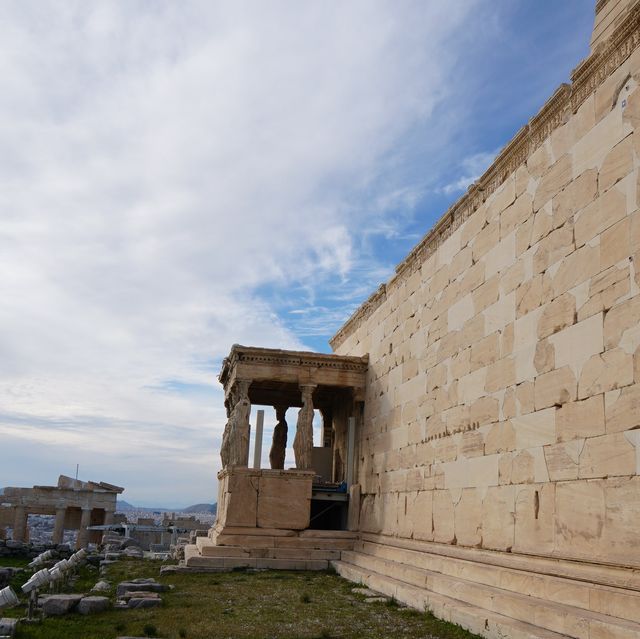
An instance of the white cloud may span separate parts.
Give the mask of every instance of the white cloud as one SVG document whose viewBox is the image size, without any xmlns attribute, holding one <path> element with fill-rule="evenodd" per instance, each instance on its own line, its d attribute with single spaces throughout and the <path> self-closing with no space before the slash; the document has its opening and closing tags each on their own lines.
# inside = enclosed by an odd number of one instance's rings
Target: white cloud
<svg viewBox="0 0 640 639">
<path fill-rule="evenodd" d="M 233 3 L 4 2 L 0 8 L 0 243 L 0 438 L 15 460 L 3 468 L 0 483 L 50 482 L 29 460 L 34 442 L 46 442 L 68 464 L 81 450 L 105 476 L 92 478 L 128 485 L 130 501 L 152 494 L 139 479 L 140 472 L 158 478 L 153 489 L 171 501 L 196 501 L 214 498 L 217 462 L 216 442 L 225 421 L 215 380 L 219 361 L 234 342 L 294 348 L 305 346 L 275 313 L 275 305 L 259 292 L 261 286 L 306 287 L 311 305 L 318 285 L 337 276 L 351 293 L 362 288 L 353 281 L 363 262 L 359 237 L 369 232 L 394 233 L 388 212 L 414 205 L 420 191 L 402 180 L 404 146 L 412 128 L 423 124 L 443 96 L 456 55 L 455 36 L 477 2 L 467 2 Z M 326 316 L 310 327 L 320 331 L 339 311 L 325 308 Z M 185 391 L 188 385 L 212 387 L 211 394 Z M 368 273 L 382 273 L 387 265 L 367 264 Z"/>
<path fill-rule="evenodd" d="M 449 195 L 464 191 L 472 184 L 479 179 L 482 175 L 489 167 L 497 155 L 500 149 L 489 152 L 482 152 L 474 154 L 463 159 L 459 166 L 460 175 L 458 178 L 442 187 L 441 191 L 446 194 Z"/>
</svg>

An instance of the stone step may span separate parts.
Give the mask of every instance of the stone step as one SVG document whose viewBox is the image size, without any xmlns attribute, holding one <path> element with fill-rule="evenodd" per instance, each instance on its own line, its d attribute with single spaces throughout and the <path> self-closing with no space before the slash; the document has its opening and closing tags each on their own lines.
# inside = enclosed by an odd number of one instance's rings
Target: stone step
<svg viewBox="0 0 640 639">
<path fill-rule="evenodd" d="M 370 570 L 380 575 L 385 575 L 404 583 L 459 600 L 482 609 L 502 614 L 526 623 L 533 623 L 541 628 L 579 639 L 591 639 L 602 635 L 603 629 L 607 629 L 615 639 L 638 639 L 640 635 L 640 624 L 608 615 L 577 608 L 565 604 L 542 599 L 444 574 L 415 566 L 354 551 L 346 551 L 342 553 L 341 561 L 357 566 L 366 571 Z"/>
<path fill-rule="evenodd" d="M 488 639 L 566 639 L 566 635 L 539 628 L 530 624 L 507 617 L 497 612 L 489 611 L 459 600 L 412 585 L 340 560 L 331 562 L 332 565 L 341 576 L 353 582 L 363 584 L 400 602 L 420 610 L 427 610 L 440 619 L 459 625 L 465 629 Z"/>
<path fill-rule="evenodd" d="M 452 557 L 365 541 L 356 542 L 356 550 L 362 553 L 444 574 L 449 576 L 514 592 L 527 594 L 545 600 L 554 602 L 559 601 L 575 607 L 640 623 L 640 592 L 626 589 L 602 585 L 520 569 L 516 569 Z M 536 567 L 535 561 L 531 561 L 532 567 Z"/>
<path fill-rule="evenodd" d="M 200 541 L 196 539 L 196 546 L 200 555 L 206 557 L 245 557 L 287 559 L 291 558 L 298 559 L 322 559 L 326 560 L 339 559 L 341 551 L 332 549 L 298 548 L 266 547 L 259 547 L 219 546 L 214 544 L 209 540 Z"/>
<path fill-rule="evenodd" d="M 220 534 L 241 535 L 264 536 L 296 536 L 299 532 L 297 531 L 287 529 L 269 528 L 250 527 L 230 526 L 221 527 L 217 526 L 212 529 L 213 531 Z"/>
<path fill-rule="evenodd" d="M 319 538 L 342 539 L 349 539 L 356 540 L 358 537 L 358 533 L 353 531 L 343 530 L 329 530 L 307 529 L 299 532 L 300 538 Z"/>
<path fill-rule="evenodd" d="M 528 572 L 545 574 L 616 587 L 640 591 L 640 570 L 623 566 L 607 565 L 554 558 L 520 554 L 458 546 L 433 542 L 399 538 L 380 534 L 360 533 L 360 539 L 393 547 L 403 548 L 443 556 L 469 560 L 473 562 L 524 570 Z"/>
<path fill-rule="evenodd" d="M 228 571 L 240 568 L 286 570 L 326 570 L 329 565 L 329 561 L 325 559 L 277 558 L 245 557 L 208 557 L 197 554 L 187 553 L 185 548 L 185 566 L 189 568 L 202 568 L 207 570 Z"/>
<path fill-rule="evenodd" d="M 284 536 L 246 535 L 237 535 L 217 534 L 208 539 L 217 546 L 236 546 L 244 548 L 271 548 L 275 547 L 290 548 L 302 548 L 332 550 L 347 550 L 352 549 L 355 540 L 351 538 Z"/>
</svg>

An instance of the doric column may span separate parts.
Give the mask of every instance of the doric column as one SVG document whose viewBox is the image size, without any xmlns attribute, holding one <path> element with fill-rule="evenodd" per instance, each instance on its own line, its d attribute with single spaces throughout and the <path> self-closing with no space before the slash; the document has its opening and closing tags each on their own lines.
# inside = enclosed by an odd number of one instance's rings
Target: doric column
<svg viewBox="0 0 640 639">
<path fill-rule="evenodd" d="M 25 510 L 24 506 L 17 506 L 14 513 L 13 540 L 16 541 L 24 542 L 28 541 L 28 515 Z"/>
<path fill-rule="evenodd" d="M 76 550 L 84 548 L 88 545 L 89 537 L 89 533 L 88 528 L 90 524 L 91 520 L 91 508 L 83 508 L 81 517 L 80 528 L 78 532 L 76 544 Z"/>
<path fill-rule="evenodd" d="M 52 543 L 57 544 L 62 544 L 64 535 L 64 527 L 66 512 L 66 508 L 63 507 L 56 509 L 54 528 L 52 536 Z"/>
<path fill-rule="evenodd" d="M 316 386 L 314 385 L 300 385 L 303 405 L 298 414 L 296 433 L 293 445 L 296 464 L 296 468 L 302 470 L 310 470 L 312 466 L 313 432 L 313 423 L 314 411 L 312 398 L 312 394 Z"/>
<path fill-rule="evenodd" d="M 269 454 L 270 464 L 272 469 L 284 469 L 288 431 L 288 426 L 285 417 L 288 407 L 285 405 L 276 405 L 274 408 L 276 412 L 277 423 L 274 429 L 271 449 Z"/>
</svg>

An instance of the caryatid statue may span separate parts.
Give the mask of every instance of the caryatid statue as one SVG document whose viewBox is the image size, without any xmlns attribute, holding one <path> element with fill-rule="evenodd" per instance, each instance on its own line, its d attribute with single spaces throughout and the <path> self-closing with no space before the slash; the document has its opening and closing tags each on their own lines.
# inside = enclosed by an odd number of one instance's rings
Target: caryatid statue
<svg viewBox="0 0 640 639">
<path fill-rule="evenodd" d="M 250 425 L 249 421 L 251 406 L 248 396 L 248 390 L 251 382 L 242 380 L 238 382 L 238 391 L 224 431 L 221 449 L 221 456 L 223 467 L 236 465 L 248 467 Z"/>
<path fill-rule="evenodd" d="M 312 395 L 315 385 L 301 385 L 301 389 L 303 405 L 298 414 L 296 433 L 293 445 L 296 464 L 296 468 L 302 470 L 307 470 L 312 469 L 313 427 L 314 408 L 313 407 Z"/>
<path fill-rule="evenodd" d="M 280 405 L 274 407 L 276 411 L 277 423 L 274 429 L 271 449 L 269 455 L 270 465 L 272 469 L 284 469 L 285 456 L 286 450 L 288 431 L 288 426 L 285 417 L 288 406 Z"/>
</svg>

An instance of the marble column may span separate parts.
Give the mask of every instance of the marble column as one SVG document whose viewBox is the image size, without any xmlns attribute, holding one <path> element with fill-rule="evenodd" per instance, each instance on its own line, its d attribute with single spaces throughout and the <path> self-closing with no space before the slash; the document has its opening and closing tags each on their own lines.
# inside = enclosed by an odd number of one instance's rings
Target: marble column
<svg viewBox="0 0 640 639">
<path fill-rule="evenodd" d="M 284 469 L 284 465 L 286 453 L 286 449 L 288 434 L 288 426 L 285 417 L 288 407 L 285 405 L 276 405 L 274 408 L 276 412 L 277 425 L 274 427 L 272 444 L 269 455 L 271 469 Z"/>
<path fill-rule="evenodd" d="M 302 398 L 302 407 L 298 414 L 296 433 L 293 445 L 296 464 L 296 468 L 300 470 L 308 470 L 312 469 L 313 429 L 313 422 L 314 412 L 312 395 L 316 385 L 301 385 L 300 387 Z"/>
<path fill-rule="evenodd" d="M 55 518 L 54 528 L 52 536 L 52 543 L 57 544 L 62 544 L 64 535 L 64 527 L 66 512 L 66 508 L 57 508 Z"/>
<path fill-rule="evenodd" d="M 89 533 L 88 528 L 90 524 L 91 520 L 91 512 L 92 512 L 90 508 L 83 508 L 81 517 L 80 528 L 78 532 L 76 544 L 76 550 L 84 548 L 88 545 L 89 537 Z"/>
<path fill-rule="evenodd" d="M 24 506 L 18 506 L 15 508 L 13 529 L 13 541 L 28 542 L 28 513 L 26 513 Z"/>
</svg>

